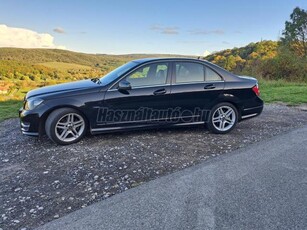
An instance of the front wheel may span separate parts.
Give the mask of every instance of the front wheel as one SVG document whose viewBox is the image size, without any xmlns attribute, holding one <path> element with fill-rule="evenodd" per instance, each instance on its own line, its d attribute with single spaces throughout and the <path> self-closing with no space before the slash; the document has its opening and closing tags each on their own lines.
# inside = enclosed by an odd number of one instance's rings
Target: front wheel
<svg viewBox="0 0 307 230">
<path fill-rule="evenodd" d="M 224 102 L 226 103 L 221 103 L 214 106 L 210 113 L 208 125 L 208 128 L 211 132 L 219 134 L 224 134 L 230 132 L 235 126 L 238 120 L 238 112 L 236 108 L 236 107 L 229 103 Z"/>
<path fill-rule="evenodd" d="M 85 120 L 81 113 L 74 109 L 70 108 L 62 108 L 54 111 L 49 115 L 46 121 L 45 126 L 45 130 L 47 135 L 51 140 L 57 144 L 62 145 L 66 145 L 78 142 L 85 134 L 87 125 Z"/>
</svg>

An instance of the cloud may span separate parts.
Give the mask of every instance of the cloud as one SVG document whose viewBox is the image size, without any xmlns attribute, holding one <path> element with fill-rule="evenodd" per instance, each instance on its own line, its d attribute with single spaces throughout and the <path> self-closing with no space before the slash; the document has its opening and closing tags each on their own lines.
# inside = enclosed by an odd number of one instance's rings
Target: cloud
<svg viewBox="0 0 307 230">
<path fill-rule="evenodd" d="M 57 33 L 64 34 L 65 32 L 65 30 L 63 28 L 59 27 L 55 28 L 52 30 Z"/>
<path fill-rule="evenodd" d="M 221 42 L 224 44 L 228 44 L 226 45 L 231 44 L 229 42 L 225 41 Z"/>
<path fill-rule="evenodd" d="M 49 34 L 45 33 L 38 33 L 34 31 L 22 28 L 19 28 L 9 27 L 3 24 L 0 24 L 0 47 L 8 47 L 29 48 L 47 48 L 66 49 L 65 46 L 61 46 L 54 44 L 54 37 Z"/>
<path fill-rule="evenodd" d="M 149 28 L 151 29 L 149 30 L 158 31 L 162 30 L 162 27 L 158 25 L 153 25 Z"/>
<path fill-rule="evenodd" d="M 202 30 L 196 29 L 194 30 L 190 30 L 189 33 L 193 35 L 207 35 L 212 34 L 221 35 L 225 34 L 225 31 L 218 29 L 209 31 L 207 30 Z"/>
<path fill-rule="evenodd" d="M 242 32 L 238 30 L 237 30 L 235 31 L 234 32 L 234 33 L 239 34 L 243 33 Z"/>
<path fill-rule="evenodd" d="M 178 33 L 178 28 L 176 27 L 168 27 L 164 28 L 161 32 L 163 34 L 178 34 L 179 32 Z"/>
<path fill-rule="evenodd" d="M 187 44 L 203 44 L 208 43 L 206 41 L 194 40 L 181 40 L 183 41 L 178 41 L 178 43 Z"/>
<path fill-rule="evenodd" d="M 175 35 L 179 34 L 179 28 L 177 27 L 166 27 L 158 25 L 154 25 L 150 27 L 150 31 L 151 30 L 158 32 L 162 34 L 171 35 Z"/>
</svg>

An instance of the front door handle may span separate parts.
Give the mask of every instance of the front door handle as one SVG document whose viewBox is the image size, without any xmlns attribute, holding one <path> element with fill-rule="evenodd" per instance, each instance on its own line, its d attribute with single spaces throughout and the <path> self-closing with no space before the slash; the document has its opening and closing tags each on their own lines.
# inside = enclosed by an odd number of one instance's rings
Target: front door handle
<svg viewBox="0 0 307 230">
<path fill-rule="evenodd" d="M 214 84 L 208 84 L 204 86 L 204 89 L 212 89 L 216 88 Z"/>
<path fill-rule="evenodd" d="M 162 95 L 166 93 L 166 91 L 163 87 L 163 89 L 159 89 L 153 92 L 154 95 Z"/>
</svg>

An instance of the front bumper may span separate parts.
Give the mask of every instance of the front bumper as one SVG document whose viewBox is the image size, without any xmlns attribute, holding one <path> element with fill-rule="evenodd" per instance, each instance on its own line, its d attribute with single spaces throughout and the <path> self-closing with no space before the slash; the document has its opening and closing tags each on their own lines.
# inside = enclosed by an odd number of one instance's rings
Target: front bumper
<svg viewBox="0 0 307 230">
<path fill-rule="evenodd" d="M 21 131 L 24 135 L 33 136 L 39 136 L 40 133 L 41 123 L 43 115 L 48 109 L 46 105 L 42 104 L 33 110 L 25 110 L 24 108 L 20 108 L 19 112 L 20 124 Z"/>
<path fill-rule="evenodd" d="M 22 107 L 19 111 L 20 124 L 21 132 L 26 135 L 33 136 L 39 136 L 39 118 L 38 114 L 32 113 L 31 112 L 31 111 L 24 110 Z"/>
<path fill-rule="evenodd" d="M 31 132 L 29 131 L 30 129 L 30 125 L 31 127 L 30 123 L 28 123 L 20 121 L 21 131 L 24 135 L 33 136 L 39 136 L 39 132 Z"/>
</svg>

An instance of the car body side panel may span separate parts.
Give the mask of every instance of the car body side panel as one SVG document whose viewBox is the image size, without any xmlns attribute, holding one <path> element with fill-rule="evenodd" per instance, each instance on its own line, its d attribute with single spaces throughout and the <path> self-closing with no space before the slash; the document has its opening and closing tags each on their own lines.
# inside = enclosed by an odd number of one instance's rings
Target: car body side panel
<svg viewBox="0 0 307 230">
<path fill-rule="evenodd" d="M 145 116 L 148 110 L 147 116 L 150 111 L 154 111 L 167 110 L 170 105 L 170 85 L 161 85 L 161 86 L 138 88 L 132 89 L 123 93 L 118 90 L 113 90 L 107 91 L 104 101 L 100 110 L 99 118 L 96 126 L 91 128 L 96 128 L 114 126 L 114 127 L 134 125 L 137 124 L 147 124 L 151 122 L 157 123 L 159 121 L 164 119 L 158 113 L 155 117 Z M 155 91 L 165 91 L 165 93 L 160 95 L 155 95 Z"/>
<path fill-rule="evenodd" d="M 224 85 L 225 84 L 222 80 L 218 82 L 207 82 L 191 84 L 178 84 L 172 85 L 171 92 L 171 108 L 174 109 L 178 108 L 182 112 L 182 117 L 195 116 L 200 115 L 195 113 L 198 109 L 202 111 L 202 116 L 201 121 L 207 118 L 208 113 L 215 104 L 219 94 L 223 93 Z M 214 85 L 215 89 L 206 89 L 204 88 L 209 85 Z M 193 112 L 190 115 L 189 112 Z"/>
</svg>

